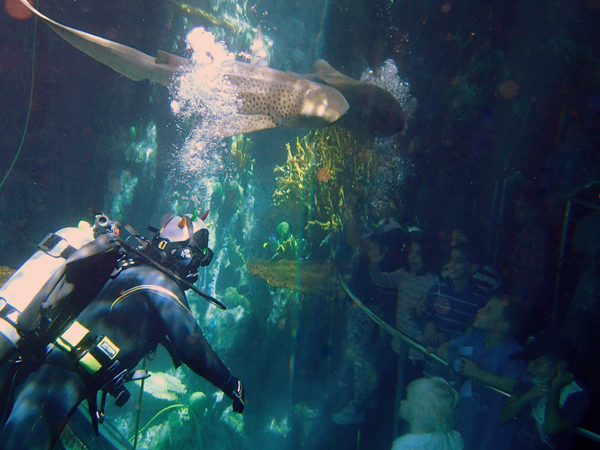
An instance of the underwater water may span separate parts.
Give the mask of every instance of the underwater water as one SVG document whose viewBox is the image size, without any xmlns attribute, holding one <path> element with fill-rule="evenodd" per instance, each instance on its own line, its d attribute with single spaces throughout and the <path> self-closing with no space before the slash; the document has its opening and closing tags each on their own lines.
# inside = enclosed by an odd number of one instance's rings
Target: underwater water
<svg viewBox="0 0 600 450">
<path fill-rule="evenodd" d="M 523 304 L 514 336 L 519 345 L 546 326 L 562 331 L 573 349 L 567 370 L 586 389 L 592 402 L 566 434 L 564 448 L 593 449 L 600 445 L 598 328 L 600 316 L 599 229 L 596 222 L 600 201 L 600 4 L 597 0 L 557 1 L 451 2 L 380 0 L 259 0 L 79 1 L 41 0 L 33 6 L 58 23 L 150 54 L 151 75 L 136 81 L 95 60 L 65 40 L 16 0 L 4 0 L 0 18 L 0 279 L 2 283 L 30 257 L 47 234 L 92 218 L 91 206 L 152 239 L 148 226 L 161 227 L 166 216 L 208 212 L 209 247 L 215 252 L 211 265 L 200 269 L 196 287 L 223 302 L 227 310 L 218 309 L 192 290 L 186 291 L 190 311 L 215 352 L 245 385 L 246 406 L 238 415 L 222 391 L 184 365 L 177 369 L 163 346 L 139 363 L 152 374 L 146 381 L 126 383 L 132 398 L 120 408 L 109 395 L 99 438 L 94 435 L 85 401 L 68 423 L 55 449 L 299 449 L 390 450 L 395 439 L 411 431 L 399 408 L 409 382 L 422 375 L 422 344 L 429 352 L 438 346 L 416 330 L 415 305 L 406 303 L 406 285 L 381 278 L 410 272 L 412 242 L 417 235 L 426 265 L 413 273 L 430 276 L 433 296 L 442 278 L 456 276 L 451 248 L 454 230 L 460 230 L 474 245 L 480 264 L 466 278 L 487 266 Z M 184 59 L 169 61 L 170 82 L 165 87 L 154 60 L 159 50 Z M 10 410 L 5 401 L 11 390 L 6 363 L 2 370 L 3 422 Z M 458 391 L 464 381 L 452 368 L 441 373 Z M 410 321 L 417 345 L 398 344 Z M 469 330 L 478 313 L 476 307 L 462 325 Z M 474 438 L 474 449 L 496 448 Z M 445 305 L 431 307 L 443 316 Z M 523 364 L 518 377 L 527 377 Z"/>
</svg>

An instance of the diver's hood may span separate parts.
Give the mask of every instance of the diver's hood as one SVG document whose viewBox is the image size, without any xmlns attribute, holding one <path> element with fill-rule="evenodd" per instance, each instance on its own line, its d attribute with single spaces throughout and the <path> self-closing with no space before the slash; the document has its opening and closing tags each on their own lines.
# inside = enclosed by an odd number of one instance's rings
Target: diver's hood
<svg viewBox="0 0 600 450">
<path fill-rule="evenodd" d="M 155 247 L 169 254 L 176 248 L 187 247 L 193 242 L 195 237 L 202 235 L 208 236 L 208 228 L 204 221 L 200 218 L 194 218 L 190 213 L 183 216 L 174 216 L 165 224 L 153 238 L 152 243 Z M 198 242 L 200 248 L 205 248 L 209 242 Z M 198 233 L 202 230 L 207 230 L 206 232 Z"/>
</svg>

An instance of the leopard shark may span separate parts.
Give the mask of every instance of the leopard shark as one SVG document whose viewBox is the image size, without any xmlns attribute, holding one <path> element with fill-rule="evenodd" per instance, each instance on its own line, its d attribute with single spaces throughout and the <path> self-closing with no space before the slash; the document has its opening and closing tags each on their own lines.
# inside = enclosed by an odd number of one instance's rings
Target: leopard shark
<svg viewBox="0 0 600 450">
<path fill-rule="evenodd" d="M 225 137 L 273 128 L 311 128 L 329 125 L 337 121 L 347 112 L 349 105 L 346 99 L 337 89 L 290 72 L 285 72 L 270 68 L 263 63 L 253 65 L 239 61 L 227 61 L 223 67 L 223 76 L 236 88 L 239 107 L 233 118 L 210 128 L 213 134 L 220 137 Z M 25 0 L 20 0 L 31 12 L 41 19 L 62 38 L 81 51 L 133 81 L 149 80 L 163 86 L 169 86 L 180 71 L 194 63 L 190 60 L 159 50 L 155 58 L 136 49 L 59 23 L 41 13 Z"/>
</svg>

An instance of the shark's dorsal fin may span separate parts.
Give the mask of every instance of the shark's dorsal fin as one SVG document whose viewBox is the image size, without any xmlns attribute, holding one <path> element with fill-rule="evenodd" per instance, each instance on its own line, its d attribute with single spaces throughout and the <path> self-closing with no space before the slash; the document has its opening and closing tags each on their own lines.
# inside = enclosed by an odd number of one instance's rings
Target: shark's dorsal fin
<svg viewBox="0 0 600 450">
<path fill-rule="evenodd" d="M 165 65 L 171 67 L 174 71 L 191 64 L 191 60 L 174 55 L 164 51 L 158 50 L 156 60 L 155 58 L 155 63 L 161 65 Z"/>
<path fill-rule="evenodd" d="M 322 80 L 331 85 L 335 85 L 336 81 L 340 83 L 360 84 L 360 82 L 349 77 L 343 74 L 331 66 L 329 63 L 322 59 L 318 59 L 313 65 L 313 71 L 316 75 L 318 80 Z"/>
</svg>

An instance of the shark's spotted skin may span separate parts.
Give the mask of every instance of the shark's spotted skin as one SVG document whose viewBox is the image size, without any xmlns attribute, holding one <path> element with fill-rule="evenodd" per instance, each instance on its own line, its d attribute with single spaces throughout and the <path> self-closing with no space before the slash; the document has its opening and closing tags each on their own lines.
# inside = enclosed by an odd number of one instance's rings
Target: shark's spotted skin
<svg viewBox="0 0 600 450">
<path fill-rule="evenodd" d="M 274 126 L 281 127 L 313 126 L 326 125 L 339 119 L 348 109 L 348 104 L 343 96 L 335 89 L 305 79 L 295 74 L 283 72 L 265 67 L 260 67 L 240 62 L 230 62 L 225 75 L 238 90 L 238 95 L 241 101 L 239 113 L 243 115 L 266 115 L 270 117 Z"/>
</svg>

